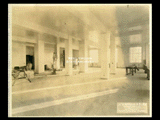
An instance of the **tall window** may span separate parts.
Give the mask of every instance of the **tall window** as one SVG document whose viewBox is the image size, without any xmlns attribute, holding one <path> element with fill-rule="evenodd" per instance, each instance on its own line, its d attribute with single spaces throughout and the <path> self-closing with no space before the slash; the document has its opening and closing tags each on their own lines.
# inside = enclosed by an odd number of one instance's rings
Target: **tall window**
<svg viewBox="0 0 160 120">
<path fill-rule="evenodd" d="M 90 57 L 92 58 L 91 61 L 95 61 L 93 62 L 98 63 L 98 50 L 90 50 Z"/>
<path fill-rule="evenodd" d="M 141 63 L 142 61 L 142 47 L 130 47 L 130 63 Z"/>
</svg>

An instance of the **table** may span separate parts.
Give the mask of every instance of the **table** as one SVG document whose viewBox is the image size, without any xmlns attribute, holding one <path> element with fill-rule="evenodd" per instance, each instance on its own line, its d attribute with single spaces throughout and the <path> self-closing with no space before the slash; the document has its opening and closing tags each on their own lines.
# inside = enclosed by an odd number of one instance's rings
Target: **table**
<svg viewBox="0 0 160 120">
<path fill-rule="evenodd" d="M 137 67 L 133 66 L 129 66 L 131 67 L 126 67 L 126 75 L 130 74 L 134 75 L 134 71 L 136 74 L 136 71 Z M 130 73 L 128 73 L 128 68 L 130 71 Z"/>
</svg>

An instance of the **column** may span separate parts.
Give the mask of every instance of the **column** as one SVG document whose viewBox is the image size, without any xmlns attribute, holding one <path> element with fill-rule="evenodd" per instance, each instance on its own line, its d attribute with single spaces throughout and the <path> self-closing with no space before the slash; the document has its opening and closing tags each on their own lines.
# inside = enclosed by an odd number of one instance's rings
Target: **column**
<svg viewBox="0 0 160 120">
<path fill-rule="evenodd" d="M 57 37 L 56 52 L 57 56 L 56 64 L 56 68 L 57 70 L 60 69 L 60 46 L 59 48 L 60 37 Z"/>
<path fill-rule="evenodd" d="M 43 73 L 44 71 L 44 44 L 43 35 L 41 34 L 37 34 L 37 44 L 36 42 L 34 51 L 35 61 L 35 72 L 38 73 Z"/>
<path fill-rule="evenodd" d="M 150 61 L 149 56 L 150 58 L 149 54 L 150 52 L 149 48 L 149 44 L 147 42 L 146 45 L 146 66 L 149 67 L 151 66 L 149 66 L 150 62 L 148 61 Z"/>
<path fill-rule="evenodd" d="M 111 51 L 110 56 L 110 73 L 115 74 L 116 74 L 116 45 L 115 36 L 111 34 L 110 43 L 110 53 Z"/>
<path fill-rule="evenodd" d="M 98 49 L 98 66 L 101 66 L 101 49 Z"/>
<path fill-rule="evenodd" d="M 101 34 L 100 39 L 101 44 L 100 42 L 101 46 L 101 78 L 104 79 L 109 79 L 110 67 L 109 69 L 110 57 L 109 47 L 110 41 L 110 32 L 108 31 L 107 33 Z"/>
<path fill-rule="evenodd" d="M 89 37 L 89 32 L 86 28 L 84 31 L 84 34 L 85 36 L 83 40 L 79 42 L 79 59 L 80 57 L 79 62 L 80 60 L 79 64 L 79 68 L 80 72 L 86 73 L 88 70 L 88 63 L 89 59 L 87 59 L 89 55 L 87 54 L 89 54 L 88 49 L 88 45 L 87 41 Z"/>
<path fill-rule="evenodd" d="M 145 43 L 143 43 L 142 48 L 142 63 L 145 64 L 146 62 L 146 48 Z"/>
<path fill-rule="evenodd" d="M 73 70 L 72 69 L 72 37 L 70 36 L 69 35 L 68 39 L 65 40 L 65 67 L 66 75 L 72 75 Z"/>
</svg>

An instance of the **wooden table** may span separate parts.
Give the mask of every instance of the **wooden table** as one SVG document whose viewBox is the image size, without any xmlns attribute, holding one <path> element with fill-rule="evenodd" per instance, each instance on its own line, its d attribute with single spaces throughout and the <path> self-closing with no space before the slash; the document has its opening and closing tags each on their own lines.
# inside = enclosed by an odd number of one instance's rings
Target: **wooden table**
<svg viewBox="0 0 160 120">
<path fill-rule="evenodd" d="M 126 75 L 130 74 L 134 75 L 134 71 L 136 74 L 136 69 L 138 69 L 134 66 L 129 66 L 131 67 L 126 67 Z M 130 70 L 128 74 L 128 68 Z"/>
</svg>

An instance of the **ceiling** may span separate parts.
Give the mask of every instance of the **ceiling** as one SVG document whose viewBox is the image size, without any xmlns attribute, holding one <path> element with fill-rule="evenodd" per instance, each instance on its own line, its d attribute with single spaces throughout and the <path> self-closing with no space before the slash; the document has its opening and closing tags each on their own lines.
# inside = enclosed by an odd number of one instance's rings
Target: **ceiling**
<svg viewBox="0 0 160 120">
<path fill-rule="evenodd" d="M 149 21 L 149 19 L 150 13 L 149 15 L 150 6 L 146 4 L 147 5 L 129 5 L 117 6 L 116 9 L 116 17 L 119 25 L 122 25 L 131 23 L 138 22 Z"/>
<path fill-rule="evenodd" d="M 93 30 L 104 32 L 109 28 L 117 29 L 118 25 L 122 25 L 139 20 L 148 20 L 149 18 L 149 5 L 126 5 L 128 4 L 122 5 L 111 5 L 101 4 L 97 5 L 95 4 L 91 4 L 77 5 L 79 4 L 73 5 L 75 4 L 69 5 L 70 4 L 62 5 L 55 5 L 57 4 L 52 5 L 34 4 L 36 5 L 32 5 L 28 6 L 27 5 L 15 6 L 17 5 L 12 6 L 12 19 L 14 19 L 14 17 L 18 17 L 22 19 L 27 19 L 27 20 L 46 27 L 59 31 L 69 33 L 73 35 L 77 35 L 77 37 L 80 37 L 84 35 L 84 33 L 86 26 L 90 31 Z"/>
</svg>

